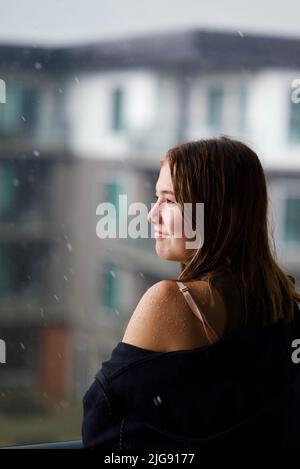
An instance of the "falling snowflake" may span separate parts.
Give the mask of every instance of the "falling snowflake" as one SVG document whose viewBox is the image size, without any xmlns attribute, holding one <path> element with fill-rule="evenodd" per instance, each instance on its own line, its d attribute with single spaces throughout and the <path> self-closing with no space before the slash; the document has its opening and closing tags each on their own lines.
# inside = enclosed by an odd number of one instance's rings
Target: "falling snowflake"
<svg viewBox="0 0 300 469">
<path fill-rule="evenodd" d="M 65 401 L 60 401 L 59 405 L 64 408 L 69 407 L 69 402 Z"/>
<path fill-rule="evenodd" d="M 161 398 L 159 395 L 153 398 L 154 405 L 155 404 L 157 406 L 161 404 L 162 402 Z"/>
</svg>

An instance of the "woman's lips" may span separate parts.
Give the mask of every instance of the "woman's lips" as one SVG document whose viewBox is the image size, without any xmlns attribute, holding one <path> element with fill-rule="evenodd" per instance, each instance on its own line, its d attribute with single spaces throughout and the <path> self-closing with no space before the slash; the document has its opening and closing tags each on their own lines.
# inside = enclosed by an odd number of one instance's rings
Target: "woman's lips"
<svg viewBox="0 0 300 469">
<path fill-rule="evenodd" d="M 168 234 L 156 231 L 155 234 L 155 238 L 157 239 L 168 238 L 169 236 Z"/>
</svg>

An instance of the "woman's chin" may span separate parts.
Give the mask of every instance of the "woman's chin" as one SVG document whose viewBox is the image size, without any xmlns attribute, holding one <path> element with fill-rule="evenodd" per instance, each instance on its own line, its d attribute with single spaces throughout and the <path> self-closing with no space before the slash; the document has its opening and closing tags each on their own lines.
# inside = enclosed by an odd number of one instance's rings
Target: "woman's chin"
<svg viewBox="0 0 300 469">
<path fill-rule="evenodd" d="M 173 251 L 169 247 L 165 247 L 162 245 L 167 243 L 163 242 L 160 242 L 160 239 L 156 244 L 156 252 L 159 257 L 165 260 L 173 260 L 177 261 L 178 259 L 178 255 L 177 257 Z"/>
</svg>

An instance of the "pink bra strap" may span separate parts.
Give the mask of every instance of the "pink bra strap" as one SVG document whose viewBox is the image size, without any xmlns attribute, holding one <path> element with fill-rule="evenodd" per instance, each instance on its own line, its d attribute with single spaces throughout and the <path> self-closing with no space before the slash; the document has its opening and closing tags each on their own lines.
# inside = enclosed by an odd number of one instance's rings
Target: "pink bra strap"
<svg viewBox="0 0 300 469">
<path fill-rule="evenodd" d="M 200 319 L 203 325 L 205 333 L 210 343 L 212 343 L 217 340 L 218 340 L 218 336 L 216 333 L 207 321 L 205 317 L 201 312 L 190 293 L 188 287 L 181 282 L 176 282 L 179 288 L 179 289 L 183 294 L 187 302 L 196 316 Z M 212 341 L 211 339 L 212 336 Z"/>
</svg>

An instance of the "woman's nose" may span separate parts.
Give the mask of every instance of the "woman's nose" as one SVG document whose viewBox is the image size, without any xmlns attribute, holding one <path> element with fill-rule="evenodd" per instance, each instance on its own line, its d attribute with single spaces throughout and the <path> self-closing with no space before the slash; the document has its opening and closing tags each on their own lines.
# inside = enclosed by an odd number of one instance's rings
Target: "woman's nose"
<svg viewBox="0 0 300 469">
<path fill-rule="evenodd" d="M 159 220 L 159 209 L 158 202 L 156 202 L 152 208 L 150 210 L 148 214 L 147 219 L 149 223 L 157 224 Z"/>
</svg>

